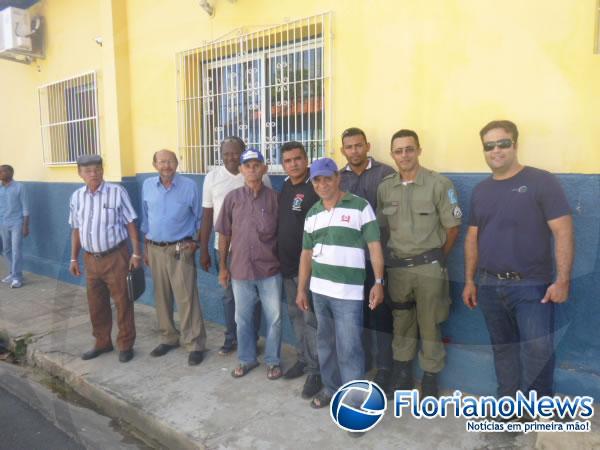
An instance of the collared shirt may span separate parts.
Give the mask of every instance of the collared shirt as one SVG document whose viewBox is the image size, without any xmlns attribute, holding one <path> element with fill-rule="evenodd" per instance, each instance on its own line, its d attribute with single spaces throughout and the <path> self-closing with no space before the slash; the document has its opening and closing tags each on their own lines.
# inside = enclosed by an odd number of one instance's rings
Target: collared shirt
<svg viewBox="0 0 600 450">
<path fill-rule="evenodd" d="M 294 185 L 288 177 L 285 182 L 279 197 L 278 232 L 278 253 L 281 266 L 281 272 L 284 277 L 293 277 L 298 275 L 299 265 L 299 260 L 302 249 L 302 240 L 305 218 L 308 211 L 319 199 L 308 176 L 304 181 Z"/>
<path fill-rule="evenodd" d="M 141 229 L 147 239 L 158 241 L 172 242 L 188 237 L 194 237 L 199 227 L 200 209 L 200 197 L 198 187 L 194 181 L 184 176 L 176 174 L 168 190 L 161 182 L 159 176 L 152 177 L 144 181 L 142 192 L 142 220 Z"/>
<path fill-rule="evenodd" d="M 372 208 L 366 200 L 347 192 L 331 210 L 326 210 L 321 199 L 308 212 L 305 222 L 303 241 L 303 249 L 312 250 L 312 273 L 310 283 L 310 290 L 316 293 L 340 299 L 362 301 L 364 293 L 364 283 L 366 275 L 365 264 L 365 247 L 369 242 L 379 241 L 380 237 L 379 227 Z"/>
<path fill-rule="evenodd" d="M 349 192 L 366 199 L 374 210 L 377 211 L 377 189 L 382 180 L 387 176 L 396 172 L 391 166 L 381 163 L 370 157 L 368 164 L 364 171 L 359 176 L 353 171 L 348 163 L 340 172 L 341 177 L 340 188 L 343 191 Z"/>
<path fill-rule="evenodd" d="M 28 203 L 24 185 L 13 180 L 7 185 L 0 183 L 0 224 L 7 226 L 14 226 L 22 223 L 25 216 L 29 216 Z"/>
<path fill-rule="evenodd" d="M 218 233 L 231 237 L 230 256 L 230 270 L 232 278 L 238 280 L 257 280 L 267 278 L 279 274 L 280 266 L 277 254 L 277 229 L 278 195 L 275 191 L 263 185 L 256 195 L 250 187 L 246 186 L 231 191 L 225 198 L 215 228 Z"/>
<path fill-rule="evenodd" d="M 127 238 L 127 232 L 126 225 L 134 221 L 137 217 L 127 193 L 123 187 L 111 183 L 103 182 L 93 194 L 86 185 L 78 189 L 72 194 L 70 201 L 70 210 L 69 223 L 73 229 L 78 229 L 82 248 L 86 251 L 96 253 L 103 252 L 115 247 Z"/>
<path fill-rule="evenodd" d="M 380 185 L 378 191 L 378 205 L 377 217 L 381 226 L 389 229 L 389 238 L 387 246 L 399 258 L 414 256 L 430 250 L 442 247 L 447 239 L 447 229 L 460 225 L 462 214 L 452 182 L 447 177 L 421 167 L 412 183 L 404 183 L 398 173 L 386 177 Z"/>
<path fill-rule="evenodd" d="M 244 179 L 242 173 L 233 174 L 227 170 L 226 166 L 220 166 L 207 174 L 204 180 L 202 195 L 202 208 L 213 208 L 213 225 L 215 225 L 219 215 L 221 207 L 226 195 L 233 190 L 244 186 Z M 263 184 L 271 189 L 272 185 L 269 177 L 266 173 L 263 177 Z M 214 241 L 214 246 L 218 251 L 218 235 L 216 235 Z"/>
</svg>

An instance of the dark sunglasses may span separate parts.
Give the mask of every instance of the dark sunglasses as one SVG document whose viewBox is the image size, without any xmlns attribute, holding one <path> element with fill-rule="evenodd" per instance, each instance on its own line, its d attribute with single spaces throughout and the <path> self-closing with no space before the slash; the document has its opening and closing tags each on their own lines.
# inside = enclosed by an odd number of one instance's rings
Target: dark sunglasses
<svg viewBox="0 0 600 450">
<path fill-rule="evenodd" d="M 491 141 L 485 142 L 483 143 L 483 147 L 484 151 L 488 152 L 493 150 L 497 147 L 496 146 L 502 149 L 506 149 L 512 146 L 514 142 L 510 139 L 501 139 L 497 141 Z"/>
</svg>

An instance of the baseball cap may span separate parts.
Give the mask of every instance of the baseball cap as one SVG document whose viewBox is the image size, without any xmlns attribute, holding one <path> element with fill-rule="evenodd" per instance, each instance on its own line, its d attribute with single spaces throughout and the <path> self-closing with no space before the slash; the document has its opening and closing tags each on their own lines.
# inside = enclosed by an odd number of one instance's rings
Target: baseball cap
<svg viewBox="0 0 600 450">
<path fill-rule="evenodd" d="M 312 162 L 310 169 L 310 179 L 312 180 L 318 176 L 331 176 L 338 172 L 338 168 L 336 164 L 332 159 L 328 158 L 321 158 Z"/>
<path fill-rule="evenodd" d="M 253 149 L 248 149 L 241 154 L 240 161 L 241 164 L 253 160 L 259 160 L 260 162 L 264 162 L 264 158 L 261 152 L 257 150 Z"/>
</svg>

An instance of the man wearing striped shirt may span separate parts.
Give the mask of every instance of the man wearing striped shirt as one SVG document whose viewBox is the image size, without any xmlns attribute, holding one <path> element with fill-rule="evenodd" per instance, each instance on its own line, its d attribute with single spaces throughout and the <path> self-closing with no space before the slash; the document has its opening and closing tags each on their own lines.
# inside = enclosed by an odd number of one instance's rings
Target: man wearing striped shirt
<svg viewBox="0 0 600 450">
<path fill-rule="evenodd" d="M 126 277 L 130 267 L 140 267 L 142 258 L 140 254 L 138 235 L 134 221 L 137 217 L 127 193 L 121 186 L 103 181 L 102 158 L 97 155 L 85 155 L 78 158 L 77 162 L 79 175 L 85 181 L 85 186 L 75 191 L 71 196 L 69 223 L 72 229 L 70 273 L 75 276 L 81 276 L 78 260 L 80 249 L 84 249 L 84 265 L 86 270 L 87 296 L 95 344 L 93 348 L 82 355 L 82 359 L 89 360 L 114 349 L 111 339 L 112 319 L 111 296 L 116 306 L 117 313 L 119 361 L 128 363 L 133 357 L 133 347 L 136 335 L 135 329 L 133 304 L 128 297 Z M 130 257 L 126 241 L 129 234 L 132 241 L 134 253 Z"/>
<path fill-rule="evenodd" d="M 301 253 L 297 297 L 296 301 L 300 309 L 306 311 L 309 307 L 307 288 L 309 280 L 318 324 L 317 335 L 318 355 L 324 389 L 312 399 L 311 405 L 314 409 L 327 406 L 336 390 L 345 382 L 364 377 L 364 353 L 362 345 L 363 302 L 363 286 L 366 274 L 365 267 L 365 243 L 368 248 L 375 276 L 375 283 L 370 291 L 369 306 L 372 310 L 382 303 L 384 294 L 383 285 L 384 266 L 378 225 L 372 208 L 365 199 L 340 190 L 340 176 L 335 162 L 328 158 L 321 158 L 311 165 L 310 178 L 320 199 L 308 212 L 304 226 L 303 249 Z"/>
</svg>

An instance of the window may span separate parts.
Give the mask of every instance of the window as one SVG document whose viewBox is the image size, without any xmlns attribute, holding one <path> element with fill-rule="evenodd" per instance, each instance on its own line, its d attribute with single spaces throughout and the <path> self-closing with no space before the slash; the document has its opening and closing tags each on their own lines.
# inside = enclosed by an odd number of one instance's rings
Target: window
<svg viewBox="0 0 600 450">
<path fill-rule="evenodd" d="M 177 60 L 179 139 L 179 150 L 184 171 L 194 173 L 205 173 L 215 166 L 222 164 L 219 149 L 220 142 L 227 136 L 236 135 L 242 138 L 249 147 L 258 148 L 264 155 L 273 172 L 282 172 L 279 150 L 284 142 L 294 140 L 304 143 L 311 160 L 324 156 L 331 122 L 328 115 L 330 96 L 328 52 L 330 48 L 330 15 L 321 15 L 292 22 L 257 32 L 216 41 L 199 48 L 179 53 Z"/>
<path fill-rule="evenodd" d="M 76 163 L 77 157 L 86 154 L 99 154 L 100 147 L 99 142 L 97 106 L 97 93 L 96 72 L 90 72 L 82 75 L 43 86 L 38 89 L 43 152 L 45 165 L 60 165 Z"/>
</svg>

